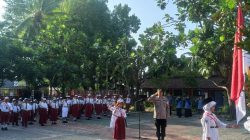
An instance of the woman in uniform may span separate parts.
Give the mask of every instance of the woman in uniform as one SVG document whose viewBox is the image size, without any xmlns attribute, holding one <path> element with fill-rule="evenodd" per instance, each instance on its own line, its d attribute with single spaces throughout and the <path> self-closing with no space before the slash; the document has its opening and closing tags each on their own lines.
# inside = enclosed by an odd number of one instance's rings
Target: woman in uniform
<svg viewBox="0 0 250 140">
<path fill-rule="evenodd" d="M 203 109 L 204 111 L 203 115 L 201 119 L 201 122 L 203 130 L 202 140 L 219 140 L 219 137 L 218 128 L 237 128 L 238 126 L 234 124 L 226 124 L 219 120 L 214 113 L 215 111 L 216 102 L 211 99 L 212 98 L 208 98 L 204 100 L 204 105 Z"/>
</svg>

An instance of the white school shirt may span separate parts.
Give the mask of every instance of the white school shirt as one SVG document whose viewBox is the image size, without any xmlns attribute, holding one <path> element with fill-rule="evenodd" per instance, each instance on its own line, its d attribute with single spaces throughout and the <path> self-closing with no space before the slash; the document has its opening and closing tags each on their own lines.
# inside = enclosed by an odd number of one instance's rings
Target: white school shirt
<svg viewBox="0 0 250 140">
<path fill-rule="evenodd" d="M 38 108 L 38 104 L 37 103 L 33 103 L 32 106 L 33 111 L 35 112 Z"/>
<path fill-rule="evenodd" d="M 62 102 L 62 107 L 64 108 L 68 108 L 69 106 L 68 102 L 65 100 Z"/>
<path fill-rule="evenodd" d="M 15 113 L 21 112 L 19 111 L 21 110 L 20 107 L 18 105 L 14 105 L 14 103 L 12 106 L 14 114 Z"/>
<path fill-rule="evenodd" d="M 79 105 L 83 105 L 84 103 L 83 99 L 78 99 L 78 103 Z"/>
<path fill-rule="evenodd" d="M 2 102 L 1 105 L 1 111 L 3 112 L 7 112 L 11 111 L 11 107 L 9 103 Z"/>
<path fill-rule="evenodd" d="M 108 109 L 112 111 L 112 114 L 110 124 L 110 128 L 114 128 L 115 127 L 115 123 L 118 117 L 124 116 L 122 117 L 126 118 L 127 116 L 126 115 L 126 111 L 124 109 L 116 107 L 111 107 Z"/>
<path fill-rule="evenodd" d="M 72 100 L 70 98 L 68 101 L 67 99 L 67 103 L 70 107 L 72 104 Z"/>
<path fill-rule="evenodd" d="M 60 108 L 59 107 L 59 103 L 57 102 L 51 102 L 50 104 L 51 108 L 56 109 Z"/>
<path fill-rule="evenodd" d="M 77 99 L 73 99 L 72 102 L 73 105 L 78 104 L 79 104 L 79 100 Z"/>
<path fill-rule="evenodd" d="M 28 111 L 32 110 L 32 106 L 28 103 L 22 103 L 21 109 L 27 111 Z"/>
<path fill-rule="evenodd" d="M 85 103 L 88 104 L 93 104 L 94 102 L 93 98 L 86 98 Z"/>
<path fill-rule="evenodd" d="M 102 99 L 97 99 L 95 102 L 95 104 L 102 104 L 103 103 Z"/>
<path fill-rule="evenodd" d="M 45 102 L 40 102 L 39 104 L 39 108 L 46 109 L 48 110 L 48 104 Z"/>
</svg>

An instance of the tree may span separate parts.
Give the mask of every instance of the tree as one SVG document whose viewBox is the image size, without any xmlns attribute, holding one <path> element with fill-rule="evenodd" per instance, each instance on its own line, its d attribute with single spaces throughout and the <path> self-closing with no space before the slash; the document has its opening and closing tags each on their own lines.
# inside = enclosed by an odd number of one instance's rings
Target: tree
<svg viewBox="0 0 250 140">
<path fill-rule="evenodd" d="M 11 0 L 5 0 L 6 6 L 6 11 L 4 15 L 5 23 L 7 23 L 5 28 L 7 31 L 5 32 L 12 32 L 12 35 L 16 37 L 16 36 L 24 38 L 27 40 L 32 40 L 34 36 L 38 34 L 44 25 L 44 20 L 49 18 L 59 13 L 54 11 L 56 10 L 54 9 L 58 8 L 62 0 Z"/>
<path fill-rule="evenodd" d="M 228 101 L 229 105 L 231 105 L 230 97 L 230 90 L 232 62 L 232 49 L 234 45 L 235 22 L 236 18 L 236 14 L 235 9 L 237 2 L 233 0 L 227 1 L 229 0 L 218 1 L 218 0 L 206 1 L 180 0 L 176 0 L 173 2 L 177 5 L 178 11 L 178 19 L 173 21 L 172 17 L 168 22 L 174 22 L 178 27 L 181 23 L 185 28 L 185 21 L 190 21 L 199 25 L 193 30 L 189 31 L 188 35 L 183 33 L 185 32 L 180 32 L 180 34 L 184 35 L 184 42 L 190 42 L 191 50 L 192 56 L 198 60 L 199 71 L 203 76 L 208 77 L 215 75 L 223 77 L 226 86 L 217 85 L 223 88 L 227 91 Z M 242 3 L 245 10 L 245 17 L 249 17 L 249 12 L 247 8 L 249 5 L 248 0 Z M 245 24 L 249 27 L 249 20 L 246 20 Z M 162 1 L 164 5 L 165 1 Z M 164 6 L 160 7 L 164 9 Z"/>
<path fill-rule="evenodd" d="M 170 71 L 171 67 L 173 67 L 177 60 L 176 53 L 177 44 L 176 43 L 176 36 L 171 33 L 164 30 L 163 26 L 159 23 L 154 25 L 150 28 L 147 28 L 144 34 L 140 35 L 139 39 L 142 45 L 140 48 L 144 55 L 143 57 L 145 65 L 148 70 L 146 71 L 147 78 L 158 77 L 158 79 L 161 75 L 165 74 L 169 75 L 171 73 Z"/>
</svg>

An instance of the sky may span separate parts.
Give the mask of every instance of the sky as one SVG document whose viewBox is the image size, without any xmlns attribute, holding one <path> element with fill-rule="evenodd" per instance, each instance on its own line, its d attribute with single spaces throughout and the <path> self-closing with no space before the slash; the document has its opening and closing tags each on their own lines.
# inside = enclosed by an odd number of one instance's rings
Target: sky
<svg viewBox="0 0 250 140">
<path fill-rule="evenodd" d="M 2 15 L 4 12 L 4 8 L 5 4 L 3 0 L 0 0 L 0 21 L 2 21 Z"/>
<path fill-rule="evenodd" d="M 147 28 L 152 27 L 154 23 L 161 22 L 164 24 L 164 16 L 166 12 L 172 16 L 173 16 L 177 13 L 177 9 L 176 6 L 171 3 L 171 1 L 170 0 L 165 10 L 161 10 L 157 5 L 156 0 L 109 0 L 108 5 L 108 6 L 111 11 L 113 10 L 115 5 L 122 4 L 127 4 L 131 9 L 131 14 L 135 14 L 141 21 L 141 25 L 140 28 L 136 34 L 133 34 L 133 37 L 138 41 L 139 34 L 142 34 L 146 29 Z M 4 0 L 0 0 L 0 21 L 2 21 L 2 14 L 4 13 L 4 9 L 5 3 L 2 1 Z M 188 49 L 183 48 L 179 47 L 178 49 L 177 47 L 177 57 L 178 57 L 182 54 L 189 51 Z M 195 28 L 195 25 L 188 23 L 190 24 L 187 24 L 188 29 L 192 29 Z M 170 27 L 168 28 L 165 29 L 171 32 L 176 33 L 178 33 L 172 28 L 174 27 Z"/>
<path fill-rule="evenodd" d="M 122 4 L 127 4 L 131 9 L 131 14 L 135 14 L 141 21 L 141 25 L 140 28 L 137 33 L 132 36 L 138 41 L 139 34 L 142 34 L 146 29 L 147 28 L 151 27 L 155 24 L 154 23 L 160 22 L 163 24 L 165 24 L 164 19 L 163 20 L 165 13 L 167 13 L 174 17 L 177 12 L 177 8 L 170 0 L 165 10 L 161 10 L 157 5 L 157 4 L 156 0 L 109 0 L 108 5 L 109 9 L 112 10 L 113 10 L 115 5 Z M 179 56 L 185 53 L 190 51 L 188 50 L 190 49 L 186 48 L 178 47 L 177 50 L 177 57 L 181 57 Z M 178 32 L 173 28 L 175 27 L 168 27 L 170 28 L 166 28 L 166 30 L 172 32 L 176 34 Z M 195 28 L 195 26 L 194 24 L 188 23 L 187 26 L 187 30 Z"/>
</svg>

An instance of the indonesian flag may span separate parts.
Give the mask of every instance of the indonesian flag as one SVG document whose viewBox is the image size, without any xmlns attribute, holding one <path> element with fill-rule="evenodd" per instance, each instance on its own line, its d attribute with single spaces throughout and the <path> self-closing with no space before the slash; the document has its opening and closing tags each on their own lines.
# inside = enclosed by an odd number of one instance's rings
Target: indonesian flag
<svg viewBox="0 0 250 140">
<path fill-rule="evenodd" d="M 242 39 L 242 32 L 244 25 L 244 19 L 241 6 L 240 3 L 238 7 L 237 18 L 237 30 L 235 34 L 234 48 L 233 57 L 232 76 L 231 91 L 231 100 L 235 102 L 236 110 L 236 115 L 237 125 L 241 119 L 246 115 L 245 94 L 243 88 L 244 90 L 244 81 L 245 83 L 244 76 L 243 60 L 242 50 L 238 45 L 238 44 Z"/>
</svg>

